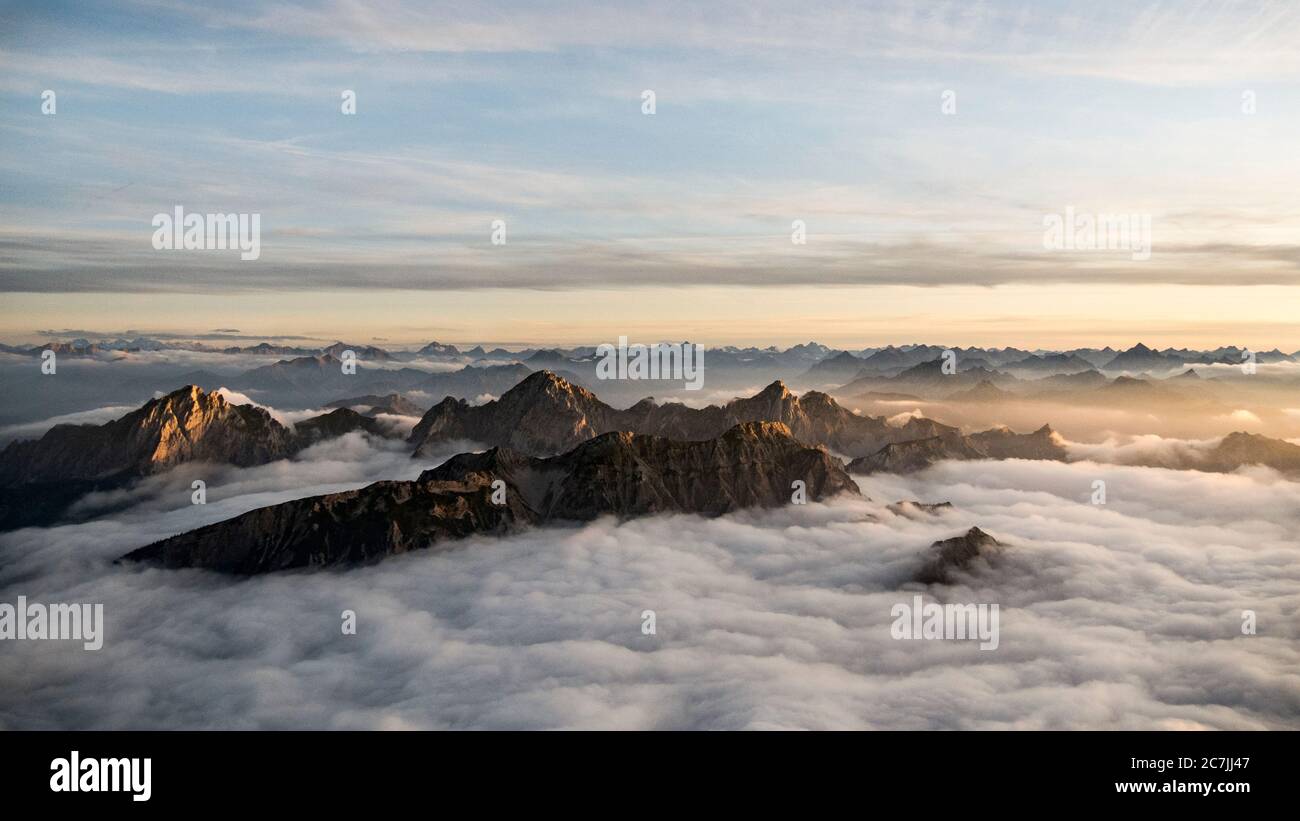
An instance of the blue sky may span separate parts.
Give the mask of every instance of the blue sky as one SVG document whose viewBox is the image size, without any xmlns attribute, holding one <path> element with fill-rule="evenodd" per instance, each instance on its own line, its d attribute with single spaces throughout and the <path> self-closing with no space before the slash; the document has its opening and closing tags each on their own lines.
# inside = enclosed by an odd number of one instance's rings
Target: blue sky
<svg viewBox="0 0 1300 821">
<path fill-rule="evenodd" d="M 0 12 L 0 294 L 14 309 L 0 313 L 0 333 L 21 333 L 39 316 L 43 326 L 162 327 L 184 308 L 199 328 L 216 311 L 264 315 L 267 334 L 306 320 L 277 317 L 265 307 L 286 294 L 317 300 L 324 323 L 360 291 L 390 293 L 412 336 L 425 332 L 418 316 L 453 304 L 460 323 L 428 323 L 473 338 L 502 337 L 513 314 L 537 313 L 562 291 L 580 303 L 557 321 L 565 327 L 603 309 L 585 300 L 590 293 L 662 291 L 643 303 L 670 306 L 673 293 L 754 301 L 754 335 L 807 337 L 790 323 L 835 319 L 834 311 L 794 317 L 785 312 L 791 289 L 820 288 L 839 305 L 892 304 L 894 326 L 943 319 L 924 312 L 935 288 L 969 289 L 965 304 L 977 317 L 1027 316 L 1068 289 L 1130 316 L 1133 335 L 1168 321 L 1147 299 L 1145 315 L 1129 304 L 1155 287 L 1177 305 L 1207 305 L 1200 335 L 1232 305 L 1231 320 L 1276 332 L 1296 303 L 1300 180 L 1300 8 L 1294 3 L 759 3 L 713 4 L 437 3 L 207 4 L 165 3 L 5 4 Z M 167 253 L 152 250 L 150 219 L 180 203 L 189 211 L 261 213 L 264 254 L 254 263 L 221 252 Z M 1082 212 L 1151 214 L 1153 256 L 1142 263 L 1123 253 L 1062 254 L 1043 250 L 1043 218 L 1071 205 Z M 1268 299 L 1219 298 L 1217 291 L 1268 287 Z M 674 333 L 674 311 L 636 318 Z M 507 246 L 489 244 L 493 219 L 507 221 Z M 357 115 L 339 113 L 343 89 L 357 91 Z M 808 244 L 790 244 L 792 220 L 807 223 Z M 41 114 L 43 89 L 57 92 L 57 115 Z M 644 88 L 658 96 L 655 115 L 640 113 Z M 945 90 L 956 94 L 956 114 L 940 110 Z"/>
</svg>

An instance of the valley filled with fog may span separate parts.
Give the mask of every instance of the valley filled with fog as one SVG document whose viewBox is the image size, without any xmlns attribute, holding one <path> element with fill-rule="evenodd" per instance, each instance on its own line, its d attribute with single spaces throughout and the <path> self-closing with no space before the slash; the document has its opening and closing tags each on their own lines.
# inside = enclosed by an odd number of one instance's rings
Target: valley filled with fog
<svg viewBox="0 0 1300 821">
<path fill-rule="evenodd" d="M 0 728 L 443 728 L 1300 729 L 1300 484 L 1285 466 L 1216 461 L 1221 439 L 1233 431 L 1269 434 L 1278 449 L 1300 435 L 1295 361 L 1265 363 L 1249 378 L 1224 361 L 1195 365 L 1197 383 L 1173 373 L 1105 373 L 1091 385 L 1035 386 L 1028 374 L 941 383 L 905 366 L 827 386 L 812 369 L 829 353 L 754 373 L 725 358 L 702 392 L 657 384 L 654 395 L 699 407 L 759 393 L 772 377 L 798 390 L 825 389 L 852 412 L 885 418 L 887 427 L 927 418 L 969 432 L 1005 425 L 1022 432 L 1050 423 L 1059 458 L 941 459 L 907 472 L 851 472 L 862 494 L 712 517 L 669 513 L 630 519 L 608 516 L 498 536 L 478 535 L 358 566 L 284 571 L 249 577 L 118 561 L 135 548 L 281 502 L 416 478 L 458 453 L 481 451 L 492 444 L 461 439 L 425 443 L 413 457 L 410 435 L 449 385 L 473 407 L 493 402 L 520 377 L 502 373 L 504 388 L 465 368 L 527 367 L 530 353 L 489 362 L 439 354 L 362 363 L 362 379 L 305 390 L 318 373 L 247 375 L 291 358 L 163 349 L 66 359 L 49 378 L 23 353 L 4 354 L 0 367 L 22 390 L 6 394 L 0 439 L 35 441 L 56 424 L 101 425 L 196 376 L 229 405 L 256 407 L 290 431 L 346 399 L 395 388 L 405 404 L 368 410 L 376 426 L 324 439 L 261 465 L 188 462 L 80 497 L 59 522 L 0 533 L 0 600 L 103 602 L 106 640 L 98 652 L 65 642 L 12 642 L 0 658 Z M 891 637 L 891 608 L 919 594 L 939 603 L 992 602 L 1002 609 L 997 650 L 969 641 L 901 641 Z M 996 538 L 1001 549 L 961 567 L 942 585 L 916 580 L 931 545 L 977 527 Z M 646 384 L 610 385 L 590 377 L 588 353 L 571 351 L 544 361 L 618 408 Z M 356 613 L 356 636 L 339 630 L 343 611 Z M 193 481 L 205 483 L 206 504 L 190 504 Z M 655 613 L 655 633 L 642 632 L 644 611 Z M 1254 635 L 1242 631 L 1246 611 L 1253 613 Z M 951 504 L 930 509 L 894 503 Z"/>
</svg>

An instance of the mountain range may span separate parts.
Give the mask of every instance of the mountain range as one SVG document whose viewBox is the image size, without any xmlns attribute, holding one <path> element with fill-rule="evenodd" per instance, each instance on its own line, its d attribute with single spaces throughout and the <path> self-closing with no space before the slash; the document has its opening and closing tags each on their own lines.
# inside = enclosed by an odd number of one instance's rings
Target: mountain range
<svg viewBox="0 0 1300 821">
<path fill-rule="evenodd" d="M 500 396 L 532 372 L 544 369 L 597 392 L 605 402 L 622 409 L 649 395 L 691 402 L 701 394 L 686 391 L 684 380 L 600 380 L 594 346 L 516 350 L 468 348 L 433 342 L 413 351 L 339 342 L 316 349 L 269 343 L 223 348 L 142 337 L 93 340 L 83 337 L 36 346 L 0 345 L 0 368 L 10 390 L 10 401 L 0 406 L 0 446 L 6 428 L 110 404 L 128 405 L 181 384 L 196 384 L 210 390 L 223 387 L 255 397 L 259 403 L 287 410 L 315 409 L 342 396 L 400 394 L 424 408 L 449 395 L 476 403 Z M 1017 396 L 1052 398 L 1073 403 L 1103 404 L 1109 399 L 1090 390 L 1117 377 L 1159 378 L 1200 404 L 1199 410 L 1213 417 L 1235 410 L 1209 407 L 1210 403 L 1230 404 L 1243 386 L 1278 403 L 1281 391 L 1300 382 L 1300 372 L 1274 368 L 1245 383 L 1238 367 L 1243 349 L 1231 346 L 1210 350 L 1156 349 L 1140 344 L 1124 349 L 1083 348 L 1061 351 L 919 345 L 838 350 L 813 342 L 787 348 L 718 346 L 705 349 L 705 387 L 715 395 L 746 395 L 778 379 L 797 391 L 821 390 L 850 405 L 871 394 L 891 393 L 946 400 L 987 382 Z M 46 349 L 59 351 L 59 363 L 77 371 L 78 379 L 48 379 L 36 363 L 24 362 Z M 1258 364 L 1298 362 L 1300 357 L 1275 350 L 1255 352 Z M 1199 368 L 1204 383 L 1197 389 L 1168 379 L 1193 367 Z M 344 373 L 339 353 L 351 349 L 359 354 L 355 373 Z M 956 374 L 942 374 L 941 360 L 948 349 L 956 355 Z M 199 357 L 174 351 L 199 351 Z"/>
<path fill-rule="evenodd" d="M 957 431 L 928 419 L 911 419 L 901 426 L 890 426 L 883 418 L 857 415 L 824 393 L 812 391 L 796 397 L 781 381 L 773 382 L 755 396 L 697 409 L 678 403 L 657 403 L 647 398 L 624 410 L 603 403 L 594 393 L 548 371 L 538 371 L 493 401 L 478 406 L 449 397 L 431 408 L 414 428 L 409 439 L 418 457 L 436 451 L 445 442 L 467 440 L 491 446 L 504 446 L 534 455 L 558 453 L 605 432 L 624 431 L 686 439 L 712 439 L 738 423 L 752 421 L 780 422 L 788 427 L 799 440 L 851 456 L 870 454 L 886 443 Z"/>
<path fill-rule="evenodd" d="M 250 574 L 293 568 L 354 564 L 418 549 L 437 548 L 475 534 L 501 534 L 548 523 L 588 521 L 603 515 L 627 517 L 673 512 L 715 516 L 748 507 L 772 507 L 790 503 L 795 480 L 805 482 L 807 499 L 815 501 L 841 493 L 860 493 L 838 459 L 798 441 L 783 424 L 753 422 L 738 425 L 711 440 L 684 441 L 624 432 L 599 435 L 562 454 L 541 459 L 498 447 L 483 453 L 462 454 L 408 482 L 383 481 L 356 490 L 291 501 L 257 510 L 143 547 L 123 557 L 128 560 L 157 562 L 167 567 L 199 567 L 231 573 Z"/>
</svg>

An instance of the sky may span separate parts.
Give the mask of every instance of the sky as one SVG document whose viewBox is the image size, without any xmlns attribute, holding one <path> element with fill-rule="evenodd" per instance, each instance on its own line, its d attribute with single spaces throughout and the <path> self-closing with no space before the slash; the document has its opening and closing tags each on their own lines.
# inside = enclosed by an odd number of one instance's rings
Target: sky
<svg viewBox="0 0 1300 821">
<path fill-rule="evenodd" d="M 33 340 L 38 328 L 197 333 L 213 330 L 398 342 L 596 343 L 626 335 L 743 344 L 791 344 L 812 338 L 841 347 L 917 341 L 1043 347 L 1120 344 L 1300 349 L 1300 160 L 1300 6 L 1292 1 L 1104 4 L 1052 1 L 968 3 L 335 3 L 204 4 L 180 2 L 0 4 L 0 340 Z M 260 214 L 261 253 L 155 250 L 153 217 L 181 206 L 187 212 Z M 1073 214 L 1133 216 L 1150 248 L 1046 248 L 1047 220 Z M 342 113 L 343 92 L 355 92 L 355 114 Z M 491 242 L 495 220 L 505 223 L 505 244 Z M 54 91 L 55 112 L 43 114 L 43 91 Z M 791 241 L 800 220 L 807 242 Z"/>
</svg>

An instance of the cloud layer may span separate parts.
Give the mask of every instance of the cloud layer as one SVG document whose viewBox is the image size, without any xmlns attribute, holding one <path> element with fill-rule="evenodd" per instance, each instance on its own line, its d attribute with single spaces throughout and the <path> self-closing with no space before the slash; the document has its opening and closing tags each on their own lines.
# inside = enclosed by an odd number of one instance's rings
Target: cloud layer
<svg viewBox="0 0 1300 821">
<path fill-rule="evenodd" d="M 112 558 L 155 537 L 193 525 L 192 512 L 156 503 L 89 524 L 1 536 L 0 600 L 103 601 L 107 620 L 106 648 L 96 654 L 51 642 L 9 642 L 0 657 L 0 727 L 516 728 L 1300 728 L 1300 655 L 1295 614 L 1300 604 L 1300 487 L 1266 471 L 1216 475 L 1080 463 L 947 463 L 915 477 L 860 477 L 872 501 L 850 500 L 719 518 L 667 517 L 534 532 L 502 540 L 473 539 L 450 551 L 417 553 L 349 571 L 281 574 L 245 580 L 111 564 Z M 969 642 L 891 640 L 889 609 L 919 589 L 907 583 L 927 545 L 976 524 L 1010 545 L 1000 560 L 929 594 L 946 601 L 1000 604 L 1001 647 L 983 652 Z M 337 453 L 276 482 L 303 481 L 337 463 L 327 482 L 392 468 L 358 436 Z M 202 513 L 208 520 L 288 494 L 267 490 L 256 469 L 227 487 L 244 493 Z M 895 516 L 884 505 L 897 499 L 951 500 L 956 509 L 937 518 Z M 357 611 L 358 635 L 342 636 L 340 612 Z M 1258 613 L 1259 635 L 1241 635 L 1243 609 Z M 1095 478 L 1108 483 L 1107 505 L 1088 504 Z M 657 635 L 641 634 L 641 612 L 657 614 Z"/>
</svg>

